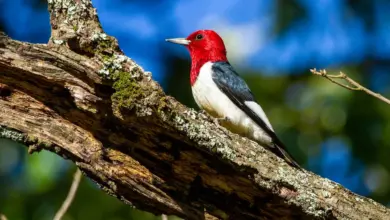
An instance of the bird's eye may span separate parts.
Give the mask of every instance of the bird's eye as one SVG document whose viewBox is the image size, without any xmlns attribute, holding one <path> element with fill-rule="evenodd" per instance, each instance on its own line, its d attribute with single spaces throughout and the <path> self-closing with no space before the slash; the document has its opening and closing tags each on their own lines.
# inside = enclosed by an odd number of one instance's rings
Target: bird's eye
<svg viewBox="0 0 390 220">
<path fill-rule="evenodd" d="M 199 40 L 203 39 L 203 35 L 202 34 L 198 34 L 197 36 L 196 34 L 196 40 Z"/>
</svg>

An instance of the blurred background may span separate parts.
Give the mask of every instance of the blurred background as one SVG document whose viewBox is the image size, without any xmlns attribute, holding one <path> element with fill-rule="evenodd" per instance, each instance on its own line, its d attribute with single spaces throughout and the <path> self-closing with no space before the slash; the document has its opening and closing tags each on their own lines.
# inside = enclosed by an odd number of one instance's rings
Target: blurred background
<svg viewBox="0 0 390 220">
<path fill-rule="evenodd" d="M 322 78 L 311 74 L 309 68 L 325 68 L 330 72 L 343 71 L 369 88 L 390 98 L 390 0 L 248 0 L 244 1 L 234 0 L 189 0 L 185 1 L 167 0 L 93 0 L 104 29 L 108 34 L 117 38 L 123 51 L 147 70 L 153 72 L 153 78 L 161 84 L 166 92 L 188 106 L 196 108 L 191 95 L 189 80 L 190 61 L 188 53 L 184 47 L 166 43 L 164 38 L 185 37 L 197 29 L 214 29 L 223 37 L 227 46 L 230 62 L 246 80 L 269 117 L 277 133 L 295 157 L 305 168 L 339 183 L 356 193 L 369 197 L 389 207 L 390 201 L 390 106 L 361 92 L 353 92 L 337 86 Z M 49 152 L 28 155 L 25 147 L 0 138 L 0 212 L 5 214 L 10 220 L 23 219 L 51 220 L 65 198 L 76 166 Z M 15 39 L 36 43 L 46 43 L 51 35 L 46 0 L 0 0 L 0 29 Z M 161 217 L 134 209 L 103 193 L 90 181 L 83 177 L 76 199 L 64 219 L 161 219 Z"/>
</svg>

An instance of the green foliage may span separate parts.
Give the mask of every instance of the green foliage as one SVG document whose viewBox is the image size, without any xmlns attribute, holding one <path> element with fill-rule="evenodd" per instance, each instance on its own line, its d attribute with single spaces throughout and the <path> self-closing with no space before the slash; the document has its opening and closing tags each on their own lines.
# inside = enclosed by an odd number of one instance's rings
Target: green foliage
<svg viewBox="0 0 390 220">
<path fill-rule="evenodd" d="M 295 0 L 291 0 L 287 1 L 283 0 L 278 0 L 277 9 L 278 11 L 283 13 L 276 13 L 277 17 L 277 24 L 275 30 L 275 34 L 280 34 L 284 31 L 293 23 L 300 19 L 304 19 L 307 15 L 306 12 L 299 2 L 300 1 Z"/>
</svg>

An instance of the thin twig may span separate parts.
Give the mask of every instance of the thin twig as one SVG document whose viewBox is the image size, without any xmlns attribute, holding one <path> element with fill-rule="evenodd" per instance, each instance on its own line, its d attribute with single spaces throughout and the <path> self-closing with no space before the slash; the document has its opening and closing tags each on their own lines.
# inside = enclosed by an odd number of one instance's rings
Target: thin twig
<svg viewBox="0 0 390 220">
<path fill-rule="evenodd" d="M 4 214 L 0 214 L 0 220 L 8 220 L 6 216 Z"/>
<path fill-rule="evenodd" d="M 53 220 L 61 220 L 61 219 L 66 212 L 70 206 L 74 198 L 78 188 L 82 175 L 81 171 L 78 168 L 74 175 L 73 181 L 70 189 L 66 198 L 58 212 L 56 214 Z"/>
<path fill-rule="evenodd" d="M 359 91 L 363 91 L 368 94 L 390 105 L 390 100 L 378 93 L 376 93 L 366 88 L 354 80 L 349 77 L 345 74 L 341 72 L 337 75 L 333 75 L 327 74 L 326 70 L 321 70 L 317 71 L 316 69 L 312 69 L 310 70 L 314 75 L 318 75 L 323 77 L 340 86 L 350 90 Z M 344 84 L 340 82 L 335 80 L 336 79 L 341 79 L 347 82 L 347 84 Z"/>
</svg>

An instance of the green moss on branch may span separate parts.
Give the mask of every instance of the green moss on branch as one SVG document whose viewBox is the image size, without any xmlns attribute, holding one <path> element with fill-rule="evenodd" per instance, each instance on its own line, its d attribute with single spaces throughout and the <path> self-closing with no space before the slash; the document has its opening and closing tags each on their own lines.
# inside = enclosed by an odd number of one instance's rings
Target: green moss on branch
<svg viewBox="0 0 390 220">
<path fill-rule="evenodd" d="M 138 99 L 142 96 L 143 92 L 141 88 L 137 82 L 131 75 L 129 72 L 119 71 L 118 71 L 113 74 L 113 78 L 115 81 L 113 85 L 113 89 L 114 88 L 116 92 L 113 94 L 112 99 L 119 107 L 123 107 L 128 109 L 132 109 L 134 105 L 134 99 Z"/>
</svg>

